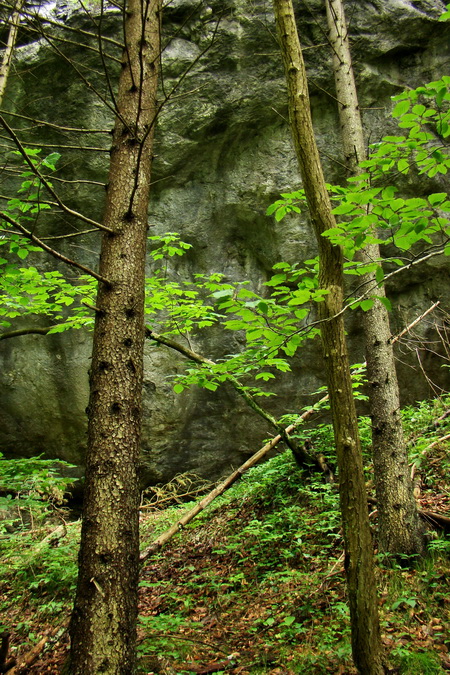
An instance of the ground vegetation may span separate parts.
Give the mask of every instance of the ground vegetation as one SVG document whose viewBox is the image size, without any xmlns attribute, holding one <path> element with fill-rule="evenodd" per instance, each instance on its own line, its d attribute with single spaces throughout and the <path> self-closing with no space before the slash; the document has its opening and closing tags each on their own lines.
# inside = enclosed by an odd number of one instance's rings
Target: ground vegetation
<svg viewBox="0 0 450 675">
<path fill-rule="evenodd" d="M 354 675 L 350 644 L 350 627 L 337 487 L 298 471 L 290 453 L 282 452 L 266 463 L 257 466 L 143 564 L 140 574 L 138 649 L 138 673 L 188 674 L 213 673 L 289 675 L 303 671 L 316 675 L 335 674 Z M 21 471 L 3 459 L 0 463 L 3 477 L 21 474 L 21 486 L 12 483 L 10 496 L 2 494 L 2 507 L 9 505 L 9 519 L 2 521 L 2 578 L 0 591 L 2 619 L 10 631 L 9 659 L 31 658 L 27 671 L 31 675 L 58 673 L 68 649 L 67 625 L 76 581 L 76 556 L 81 526 L 51 492 L 47 466 L 36 463 Z M 380 591 L 381 635 L 391 672 L 401 675 L 442 675 L 449 667 L 448 583 L 449 535 L 441 526 L 430 524 L 427 556 L 412 570 L 378 549 L 376 500 L 372 479 L 370 420 L 362 417 L 359 422 L 377 562 L 377 581 Z M 448 495 L 449 400 L 445 397 L 402 410 L 411 471 L 414 475 L 418 504 L 423 511 L 450 514 Z M 201 485 L 181 476 L 176 491 L 173 484 L 148 493 L 141 506 L 142 548 L 160 536 L 191 507 L 188 491 Z M 314 429 L 307 425 L 299 431 L 299 441 L 308 436 L 323 451 L 330 446 L 334 432 L 328 423 L 319 420 Z"/>
</svg>

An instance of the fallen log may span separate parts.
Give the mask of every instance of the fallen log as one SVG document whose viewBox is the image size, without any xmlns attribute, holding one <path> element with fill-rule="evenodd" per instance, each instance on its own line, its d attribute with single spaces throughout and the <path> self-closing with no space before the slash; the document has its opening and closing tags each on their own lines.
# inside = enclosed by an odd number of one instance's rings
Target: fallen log
<svg viewBox="0 0 450 675">
<path fill-rule="evenodd" d="M 8 675 L 24 675 L 29 667 L 37 660 L 48 641 L 53 637 L 61 630 L 61 625 L 49 631 L 31 650 L 30 650 L 24 655 L 17 659 L 17 664 L 5 671 L 4 672 Z"/>
<path fill-rule="evenodd" d="M 140 558 L 141 562 L 146 560 L 159 549 L 187 524 L 190 522 L 215 499 L 222 494 L 248 470 L 260 460 L 283 439 L 281 434 L 278 434 L 253 455 L 243 464 L 214 489 L 202 499 L 191 509 L 183 514 L 179 520 L 161 535 L 141 553 Z M 314 407 L 309 409 L 299 416 L 295 423 L 286 428 L 287 433 L 292 432 L 301 422 L 305 421 L 315 412 L 316 408 Z M 328 400 L 328 395 L 326 395 L 315 405 L 318 405 Z"/>
<path fill-rule="evenodd" d="M 450 517 L 441 514 L 426 510 L 419 510 L 418 513 L 421 518 L 434 527 L 438 527 L 446 532 L 450 532 Z"/>
</svg>

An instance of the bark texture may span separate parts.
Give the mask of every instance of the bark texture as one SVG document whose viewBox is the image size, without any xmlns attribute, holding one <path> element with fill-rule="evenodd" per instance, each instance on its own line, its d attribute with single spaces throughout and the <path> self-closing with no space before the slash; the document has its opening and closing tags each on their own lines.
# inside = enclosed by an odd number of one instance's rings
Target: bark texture
<svg viewBox="0 0 450 675">
<path fill-rule="evenodd" d="M 24 0 L 17 0 L 11 16 L 9 20 L 9 28 L 8 35 L 0 66 L 0 105 L 3 103 L 4 95 L 11 67 L 11 63 L 17 38 L 21 15 L 20 14 Z"/>
<path fill-rule="evenodd" d="M 90 383 L 88 446 L 81 546 L 79 560 L 79 578 L 70 631 L 72 640 L 70 666 L 71 675 L 117 674 L 129 675 L 134 672 L 139 556 L 138 516 L 139 494 L 137 472 L 140 442 L 144 330 L 144 281 L 147 233 L 147 219 L 154 124 L 155 120 L 157 76 L 160 47 L 159 42 L 160 0 L 128 0 L 124 19 L 125 43 L 116 106 L 117 115 L 114 129 L 104 223 L 115 234 L 102 233 L 100 272 L 109 282 L 99 284 Z"/>
<path fill-rule="evenodd" d="M 381 301 L 376 300 L 372 308 L 362 315 L 364 329 L 370 412 L 372 420 L 372 436 L 374 471 L 378 508 L 379 542 L 381 549 L 395 555 L 414 555 L 422 552 L 424 545 L 408 467 L 408 459 L 401 418 L 399 393 L 388 311 Z M 367 158 L 364 134 L 352 64 L 346 20 L 342 0 L 325 0 L 333 61 L 341 131 L 344 153 L 349 175 L 356 175 L 362 171 L 357 164 Z M 378 244 L 368 244 L 359 254 L 359 261 L 369 263 L 382 258 Z M 379 297 L 386 298 L 384 285 L 377 287 L 375 272 L 370 272 L 360 279 L 366 288 L 373 289 Z"/>
<path fill-rule="evenodd" d="M 325 183 L 312 125 L 305 69 L 291 0 L 273 0 L 288 89 L 290 119 L 294 142 L 314 232 L 318 242 L 320 259 L 320 287 L 328 291 L 318 308 L 322 322 L 321 333 L 333 422 L 339 473 L 339 488 L 345 547 L 345 561 L 352 629 L 352 651 L 355 664 L 362 675 L 380 675 L 384 673 L 378 616 L 376 588 L 373 559 L 373 546 L 368 517 L 367 503 L 358 430 L 346 344 L 343 319 L 341 312 L 343 304 L 343 279 L 342 252 L 321 235 L 335 224 Z"/>
</svg>

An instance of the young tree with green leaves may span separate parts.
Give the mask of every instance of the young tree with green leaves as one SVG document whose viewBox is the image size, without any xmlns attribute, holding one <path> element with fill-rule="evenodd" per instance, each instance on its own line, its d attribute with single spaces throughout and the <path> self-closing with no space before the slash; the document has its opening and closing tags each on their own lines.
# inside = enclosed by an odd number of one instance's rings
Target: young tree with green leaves
<svg viewBox="0 0 450 675">
<path fill-rule="evenodd" d="M 380 675 L 384 673 L 382 646 L 379 626 L 372 538 L 369 523 L 356 411 L 354 402 L 342 312 L 344 295 L 342 250 L 322 235 L 336 225 L 322 170 L 312 124 L 306 74 L 291 0 L 274 0 L 274 10 L 287 83 L 291 129 L 312 225 L 319 249 L 319 286 L 325 293 L 319 305 L 320 328 L 332 415 L 339 472 L 339 488 L 345 547 L 345 562 L 351 618 L 353 659 L 361 675 Z"/>
<path fill-rule="evenodd" d="M 424 548 L 423 532 L 420 525 L 410 477 L 409 461 L 404 438 L 400 410 L 400 398 L 385 289 L 384 283 L 378 283 L 378 278 L 383 275 L 379 243 L 375 242 L 364 245 L 357 254 L 362 266 L 362 273 L 357 279 L 364 288 L 373 288 L 376 295 L 372 304 L 362 315 L 364 333 L 367 376 L 369 387 L 369 403 L 372 426 L 374 476 L 376 489 L 380 548 L 390 554 L 408 556 L 421 554 Z M 363 173 L 360 163 L 368 158 L 352 63 L 347 26 L 342 0 L 325 0 L 340 123 L 340 129 L 348 175 L 357 176 Z M 370 214 L 370 204 L 366 212 Z"/>
</svg>

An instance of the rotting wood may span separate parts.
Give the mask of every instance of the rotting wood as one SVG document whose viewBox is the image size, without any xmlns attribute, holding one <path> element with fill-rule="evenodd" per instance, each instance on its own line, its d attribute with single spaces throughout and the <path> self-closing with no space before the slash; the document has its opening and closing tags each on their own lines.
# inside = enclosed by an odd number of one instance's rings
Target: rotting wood
<svg viewBox="0 0 450 675">
<path fill-rule="evenodd" d="M 49 631 L 49 633 L 42 638 L 34 647 L 23 656 L 19 658 L 17 664 L 5 672 L 8 675 L 24 675 L 29 667 L 36 661 L 49 640 L 55 636 L 61 630 L 68 627 L 66 622 L 65 626 L 58 626 Z"/>
</svg>

